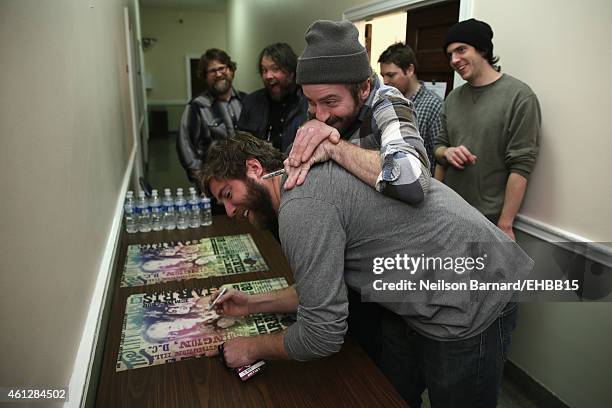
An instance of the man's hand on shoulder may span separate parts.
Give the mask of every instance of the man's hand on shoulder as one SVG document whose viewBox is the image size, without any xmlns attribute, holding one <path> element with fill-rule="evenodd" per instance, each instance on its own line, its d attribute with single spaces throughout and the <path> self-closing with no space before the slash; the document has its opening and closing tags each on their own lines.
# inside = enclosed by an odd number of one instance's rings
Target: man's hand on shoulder
<svg viewBox="0 0 612 408">
<path fill-rule="evenodd" d="M 288 157 L 284 162 L 284 166 L 287 173 L 287 179 L 285 183 L 284 188 L 288 190 L 303 183 L 310 168 L 313 164 L 333 159 L 333 150 L 340 140 L 340 135 L 337 129 L 315 119 L 305 123 L 298 131 L 291 150 Z"/>
<path fill-rule="evenodd" d="M 444 152 L 444 157 L 447 163 L 451 165 L 456 168 L 463 170 L 465 164 L 473 164 L 476 162 L 477 156 L 473 155 L 465 146 L 462 145 L 454 147 L 448 147 Z"/>
</svg>

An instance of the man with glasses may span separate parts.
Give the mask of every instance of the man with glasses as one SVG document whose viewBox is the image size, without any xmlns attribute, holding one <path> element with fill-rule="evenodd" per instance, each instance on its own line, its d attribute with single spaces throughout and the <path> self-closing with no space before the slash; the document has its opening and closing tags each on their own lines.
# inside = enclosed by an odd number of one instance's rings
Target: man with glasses
<svg viewBox="0 0 612 408">
<path fill-rule="evenodd" d="M 246 93 L 235 90 L 232 86 L 236 64 L 226 52 L 219 49 L 213 48 L 207 50 L 202 56 L 198 65 L 198 77 L 206 83 L 206 91 L 191 100 L 186 107 L 182 117 L 177 142 L 177 150 L 180 162 L 185 169 L 191 182 L 196 182 L 198 173 L 209 147 L 215 142 L 235 134 L 235 130 L 242 110 L 242 99 Z"/>
</svg>

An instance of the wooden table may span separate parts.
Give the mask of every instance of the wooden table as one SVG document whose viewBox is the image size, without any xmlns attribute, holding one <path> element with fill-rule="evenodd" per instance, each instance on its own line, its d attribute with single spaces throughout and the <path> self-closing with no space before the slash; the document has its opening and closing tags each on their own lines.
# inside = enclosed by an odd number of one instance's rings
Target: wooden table
<svg viewBox="0 0 612 408">
<path fill-rule="evenodd" d="M 270 233 L 256 230 L 249 223 L 230 219 L 224 216 L 215 216 L 213 226 L 194 229 L 131 234 L 123 234 L 113 285 L 114 290 L 98 388 L 95 402 L 97 407 L 259 407 L 265 406 L 286 407 L 375 407 L 406 407 L 405 403 L 367 355 L 351 338 L 347 337 L 341 352 L 330 357 L 309 362 L 269 361 L 264 370 L 243 384 L 235 374 L 224 367 L 218 359 L 201 358 L 119 372 L 114 371 L 119 349 L 122 325 L 127 297 L 135 293 L 209 286 L 282 276 L 293 282 L 289 266 L 278 243 Z M 120 288 L 120 280 L 128 244 L 192 240 L 210 236 L 250 233 L 269 267 L 269 271 L 136 287 Z"/>
</svg>

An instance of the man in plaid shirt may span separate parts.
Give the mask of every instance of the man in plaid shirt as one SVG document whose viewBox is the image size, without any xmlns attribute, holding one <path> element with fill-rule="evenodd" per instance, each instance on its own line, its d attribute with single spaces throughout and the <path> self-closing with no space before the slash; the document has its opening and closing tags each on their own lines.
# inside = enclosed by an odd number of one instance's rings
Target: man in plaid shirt
<svg viewBox="0 0 612 408">
<path fill-rule="evenodd" d="M 358 29 L 350 22 L 315 21 L 308 29 L 305 36 L 307 45 L 303 53 L 298 59 L 296 79 L 308 101 L 309 120 L 298 131 L 291 151 L 284 163 L 288 176 L 283 187 L 287 190 L 303 183 L 310 168 L 315 163 L 330 160 L 334 161 L 368 185 L 385 195 L 412 205 L 420 204 L 429 190 L 431 175 L 429 169 L 430 163 L 418 129 L 412 103 L 395 88 L 381 84 L 372 73 L 366 50 L 358 41 Z M 361 303 L 361 295 L 354 290 L 348 289 L 350 333 L 362 346 L 374 361 L 378 361 L 380 357 L 381 343 L 380 331 L 373 327 L 380 322 L 383 310 L 381 306 L 371 303 Z"/>
<path fill-rule="evenodd" d="M 298 130 L 293 147 L 285 163 L 288 178 L 284 186 L 286 190 L 303 183 L 310 167 L 315 163 L 332 159 L 367 184 L 384 194 L 410 204 L 417 204 L 421 202 L 428 190 L 430 181 L 429 162 L 423 141 L 419 134 L 412 105 L 397 89 L 382 85 L 372 73 L 365 48 L 358 42 L 358 29 L 350 22 L 315 21 L 307 30 L 306 37 L 307 47 L 298 59 L 297 80 L 309 102 L 309 120 Z"/>
<path fill-rule="evenodd" d="M 434 140 L 440 128 L 440 116 L 443 101 L 440 97 L 425 87 L 422 81 L 418 80 L 416 72 L 417 64 L 416 56 L 411 47 L 402 43 L 397 43 L 388 47 L 380 56 L 378 60 L 380 64 L 380 72 L 385 84 L 396 88 L 413 103 L 417 116 L 418 128 L 426 149 L 430 163 L 430 171 L 433 176 L 436 162 L 434 158 Z"/>
</svg>

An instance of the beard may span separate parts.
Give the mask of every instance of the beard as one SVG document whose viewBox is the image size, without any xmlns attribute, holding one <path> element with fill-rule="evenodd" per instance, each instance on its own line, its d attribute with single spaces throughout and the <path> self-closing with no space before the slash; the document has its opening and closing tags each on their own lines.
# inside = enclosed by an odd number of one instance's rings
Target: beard
<svg viewBox="0 0 612 408">
<path fill-rule="evenodd" d="M 325 122 L 326 125 L 336 128 L 341 135 L 346 130 L 353 124 L 359 113 L 361 106 L 356 105 L 354 110 L 350 115 L 339 117 L 341 116 L 330 116 Z M 317 119 L 315 114 L 308 112 L 307 115 L 308 120 Z"/>
<path fill-rule="evenodd" d="M 231 88 L 232 82 L 231 78 L 226 75 L 224 77 L 216 79 L 209 88 L 211 93 L 215 96 L 223 95 Z"/>
<path fill-rule="evenodd" d="M 250 213 L 252 213 L 255 226 L 261 229 L 270 230 L 276 237 L 278 234 L 278 217 L 273 207 L 272 200 L 268 191 L 264 187 L 247 177 L 246 182 L 247 195 L 245 200 L 248 204 L 248 209 Z"/>
<path fill-rule="evenodd" d="M 294 92 L 296 86 L 292 83 L 288 82 L 273 81 L 271 82 L 265 82 L 264 85 L 270 97 L 273 101 L 278 102 L 282 101 L 288 95 Z"/>
</svg>

